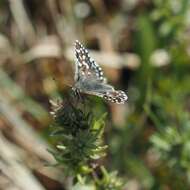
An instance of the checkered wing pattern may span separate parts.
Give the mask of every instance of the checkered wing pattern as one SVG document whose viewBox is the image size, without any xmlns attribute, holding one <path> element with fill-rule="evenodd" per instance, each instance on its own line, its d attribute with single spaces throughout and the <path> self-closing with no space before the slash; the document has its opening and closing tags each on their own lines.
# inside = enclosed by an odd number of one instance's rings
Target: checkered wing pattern
<svg viewBox="0 0 190 190">
<path fill-rule="evenodd" d="M 85 49 L 83 45 L 78 41 L 76 41 L 75 44 L 75 53 L 76 57 L 75 68 L 75 82 L 74 89 L 76 89 L 81 92 L 88 94 L 95 95 L 101 97 L 107 101 L 114 103 L 121 104 L 125 103 L 125 102 L 128 98 L 124 91 L 119 90 L 115 90 L 112 86 L 106 83 L 106 79 L 103 74 L 102 68 L 90 57 L 87 49 Z"/>
<path fill-rule="evenodd" d="M 103 72 L 102 69 L 89 55 L 89 53 L 87 49 L 85 49 L 83 45 L 77 40 L 76 39 L 75 46 L 75 54 L 77 61 L 76 59 L 77 64 L 76 68 L 79 76 L 81 75 L 86 76 L 86 77 L 95 79 L 100 82 L 105 82 L 106 80 L 107 79 L 103 76 Z"/>
<path fill-rule="evenodd" d="M 105 92 L 103 96 L 102 97 L 106 100 L 112 102 L 112 103 L 123 104 L 127 101 L 128 98 L 124 91 L 118 90 L 115 90 L 111 91 Z"/>
</svg>

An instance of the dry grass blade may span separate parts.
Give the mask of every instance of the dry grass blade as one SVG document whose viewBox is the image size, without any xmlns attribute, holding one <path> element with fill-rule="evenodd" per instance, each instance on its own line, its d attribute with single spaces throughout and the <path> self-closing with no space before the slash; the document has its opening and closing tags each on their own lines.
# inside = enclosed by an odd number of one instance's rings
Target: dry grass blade
<svg viewBox="0 0 190 190">
<path fill-rule="evenodd" d="M 45 190 L 44 188 L 37 180 L 32 174 L 30 170 L 23 164 L 22 159 L 21 159 L 17 150 L 15 150 L 15 147 L 6 140 L 0 132 L 0 135 L 0 161 L 0 166 L 1 172 L 0 176 L 4 175 L 4 179 L 6 176 L 7 182 L 3 188 L 5 189 L 28 190 Z"/>
<path fill-rule="evenodd" d="M 53 159 L 52 158 L 47 151 L 48 145 L 39 137 L 28 123 L 23 120 L 19 113 L 2 94 L 1 92 L 0 94 L 0 111 L 10 124 L 13 129 L 12 134 L 15 139 L 17 142 L 19 144 L 27 150 L 33 153 L 39 157 L 40 158 L 49 162 L 52 162 Z"/>
<path fill-rule="evenodd" d="M 36 39 L 35 32 L 31 22 L 28 16 L 24 7 L 23 2 L 22 0 L 16 0 L 18 1 L 13 0 L 9 0 L 10 5 L 10 9 L 14 18 L 15 21 L 19 29 L 19 30 L 24 38 L 25 42 L 26 41 L 29 46 L 33 44 L 35 44 L 34 43 Z"/>
<path fill-rule="evenodd" d="M 19 105 L 21 109 L 26 111 L 28 112 L 35 117 L 38 121 L 42 122 L 43 120 L 48 118 L 49 115 L 48 114 L 46 110 L 39 104 L 29 97 L 28 98 L 22 88 L 17 85 L 1 68 L 0 70 L 0 85 L 1 91 L 5 92 L 6 95 L 13 101 Z"/>
</svg>

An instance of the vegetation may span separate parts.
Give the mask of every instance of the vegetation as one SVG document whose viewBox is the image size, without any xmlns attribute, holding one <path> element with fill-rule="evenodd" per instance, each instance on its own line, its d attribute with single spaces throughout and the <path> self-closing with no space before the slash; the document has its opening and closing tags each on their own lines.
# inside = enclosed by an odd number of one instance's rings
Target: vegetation
<svg viewBox="0 0 190 190">
<path fill-rule="evenodd" d="M 8 185 L 18 189 L 40 189 L 109 190 L 161 189 L 178 190 L 185 190 L 190 188 L 190 76 L 190 39 L 189 30 L 190 0 L 154 0 L 134 1 L 124 0 L 84 1 L 80 0 L 66 1 L 60 0 L 54 1 L 44 0 L 2 1 L 0 3 L 0 125 L 0 168 L 2 172 L 0 176 L 0 189 L 6 189 Z M 115 88 L 125 90 L 129 98 L 125 105 L 110 104 L 97 97 L 85 96 L 84 102 L 76 100 L 67 86 L 72 86 L 73 82 L 74 55 L 73 44 L 76 39 L 80 40 L 89 49 L 90 55 L 102 66 L 108 80 Z M 20 180 L 16 177 L 18 172 L 20 173 Z"/>
</svg>

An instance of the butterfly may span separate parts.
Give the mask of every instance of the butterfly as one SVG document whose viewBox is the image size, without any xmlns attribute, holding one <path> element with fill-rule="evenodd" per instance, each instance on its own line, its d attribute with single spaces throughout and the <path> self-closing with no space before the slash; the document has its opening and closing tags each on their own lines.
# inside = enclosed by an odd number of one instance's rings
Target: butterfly
<svg viewBox="0 0 190 190">
<path fill-rule="evenodd" d="M 91 58 L 87 49 L 85 49 L 83 45 L 77 40 L 76 39 L 75 46 L 75 54 L 76 58 L 75 65 L 75 74 L 74 78 L 75 82 L 73 88 L 73 90 L 77 91 L 79 93 L 84 93 L 97 96 L 102 98 L 106 100 L 107 101 L 118 104 L 124 104 L 127 100 L 128 98 L 125 92 L 120 90 L 115 90 L 114 87 L 108 84 L 106 78 L 105 78 L 101 67 Z"/>
</svg>

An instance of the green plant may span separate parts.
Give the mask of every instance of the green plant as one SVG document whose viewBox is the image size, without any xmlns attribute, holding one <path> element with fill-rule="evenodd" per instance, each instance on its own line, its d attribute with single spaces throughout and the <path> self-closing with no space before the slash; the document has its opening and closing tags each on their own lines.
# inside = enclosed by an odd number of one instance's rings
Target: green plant
<svg viewBox="0 0 190 190">
<path fill-rule="evenodd" d="M 55 150 L 49 150 L 54 157 L 56 161 L 56 165 L 61 166 L 64 170 L 64 174 L 68 176 L 72 176 L 72 188 L 76 188 L 76 185 L 80 189 L 78 186 L 82 186 L 84 189 L 84 185 L 91 184 L 97 189 L 102 190 L 119 190 L 122 188 L 122 184 L 120 180 L 116 177 L 116 173 L 108 173 L 101 165 L 101 170 L 97 160 L 104 157 L 106 153 L 105 151 L 107 147 L 106 145 L 103 145 L 103 136 L 105 125 L 104 120 L 106 114 L 103 114 L 99 119 L 95 119 L 91 111 L 85 111 L 83 107 L 85 107 L 85 102 L 81 103 L 78 99 L 76 103 L 75 97 L 70 97 L 64 101 L 56 101 L 58 102 L 51 101 L 52 107 L 52 114 L 54 118 L 54 122 L 52 126 L 52 130 L 51 135 L 54 141 L 55 145 Z"/>
</svg>

